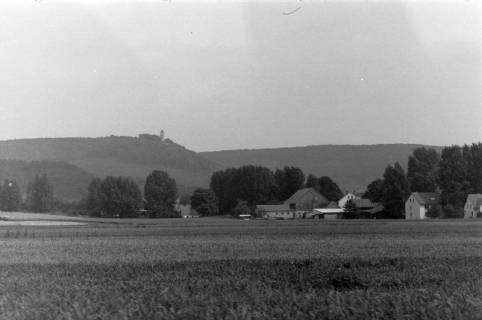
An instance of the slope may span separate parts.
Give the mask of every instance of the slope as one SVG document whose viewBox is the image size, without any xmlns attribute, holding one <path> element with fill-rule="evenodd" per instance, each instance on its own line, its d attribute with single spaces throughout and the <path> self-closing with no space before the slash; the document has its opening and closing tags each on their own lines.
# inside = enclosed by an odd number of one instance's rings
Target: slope
<svg viewBox="0 0 482 320">
<path fill-rule="evenodd" d="M 306 175 L 311 173 L 318 176 L 325 175 L 329 176 L 333 179 L 345 190 L 362 190 L 373 180 L 382 176 L 386 166 L 397 161 L 405 168 L 409 157 L 415 148 L 423 146 L 415 144 L 380 144 L 378 145 L 326 145 L 286 148 L 247 150 L 232 150 L 200 153 L 205 157 L 226 167 L 236 167 L 248 164 L 262 165 L 274 169 L 288 165 L 302 168 Z M 441 147 L 431 147 L 440 151 Z"/>
</svg>

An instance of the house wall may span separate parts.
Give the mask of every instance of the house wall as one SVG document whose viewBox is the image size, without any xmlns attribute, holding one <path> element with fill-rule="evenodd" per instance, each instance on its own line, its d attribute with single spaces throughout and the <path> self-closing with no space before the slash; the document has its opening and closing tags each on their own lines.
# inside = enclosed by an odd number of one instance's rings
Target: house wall
<svg viewBox="0 0 482 320">
<path fill-rule="evenodd" d="M 295 216 L 295 212 L 293 211 L 265 211 L 262 216 L 263 218 L 270 219 L 293 219 Z"/>
<path fill-rule="evenodd" d="M 472 201 L 468 200 L 467 200 L 465 205 L 464 208 L 464 218 L 469 218 L 467 219 L 473 218 L 477 218 L 477 213 L 479 212 L 480 208 L 475 207 Z"/>
<path fill-rule="evenodd" d="M 412 220 L 412 219 L 416 220 L 425 219 L 426 217 L 426 210 L 424 206 L 418 203 L 417 199 L 412 195 L 411 195 L 405 204 L 405 219 Z"/>
<path fill-rule="evenodd" d="M 349 200 L 354 200 L 358 198 L 357 196 L 351 193 L 348 193 L 342 198 L 338 201 L 338 205 L 340 208 L 344 208 L 346 204 Z"/>
</svg>

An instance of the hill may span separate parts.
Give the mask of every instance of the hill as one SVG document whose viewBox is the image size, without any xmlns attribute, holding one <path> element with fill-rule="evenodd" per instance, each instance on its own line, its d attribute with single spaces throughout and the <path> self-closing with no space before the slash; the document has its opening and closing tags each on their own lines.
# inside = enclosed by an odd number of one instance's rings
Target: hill
<svg viewBox="0 0 482 320">
<path fill-rule="evenodd" d="M 207 186 L 211 173 L 220 167 L 200 155 L 181 146 L 168 139 L 163 139 L 154 135 L 144 134 L 137 137 L 112 136 L 97 138 L 46 138 L 0 141 L 0 159 L 13 159 L 27 161 L 50 161 L 66 163 L 79 168 L 93 176 L 103 177 L 108 175 L 121 176 L 131 176 L 141 184 L 146 176 L 154 169 L 164 170 L 176 179 L 181 189 L 196 186 Z M 79 189 L 82 183 L 78 185 Z"/>
<path fill-rule="evenodd" d="M 266 166 L 272 169 L 280 168 L 286 165 L 301 167 L 307 176 L 311 173 L 318 176 L 325 175 L 329 176 L 333 179 L 345 190 L 364 190 L 368 183 L 382 176 L 386 166 L 397 161 L 405 168 L 409 157 L 415 148 L 424 146 L 415 144 L 382 144 L 378 145 L 325 145 L 287 148 L 245 150 L 232 150 L 201 153 L 204 157 L 225 167 L 236 167 L 248 164 L 253 164 Z M 440 151 L 442 147 L 431 147 Z"/>
<path fill-rule="evenodd" d="M 54 193 L 56 198 L 69 201 L 79 200 L 86 195 L 88 185 L 93 177 L 93 175 L 69 163 L 58 161 L 38 161 L 8 160 L 0 160 L 0 180 L 3 184 L 4 179 L 15 179 L 18 183 L 23 194 L 25 195 L 28 184 L 34 179 L 35 175 L 42 174 L 46 174 L 54 187 Z"/>
</svg>

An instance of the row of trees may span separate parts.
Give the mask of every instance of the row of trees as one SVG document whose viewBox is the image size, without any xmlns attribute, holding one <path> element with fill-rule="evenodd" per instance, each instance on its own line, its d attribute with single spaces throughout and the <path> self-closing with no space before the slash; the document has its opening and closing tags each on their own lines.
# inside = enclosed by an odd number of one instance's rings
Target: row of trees
<svg viewBox="0 0 482 320">
<path fill-rule="evenodd" d="M 441 192 L 441 208 L 428 213 L 433 216 L 458 217 L 463 216 L 463 209 L 468 193 L 482 193 L 482 143 L 469 145 L 444 147 L 440 154 L 434 149 L 422 148 L 417 148 L 409 157 L 406 175 L 400 164 L 396 163 L 386 168 L 382 179 L 378 179 L 370 183 L 367 187 L 364 197 L 384 204 L 387 216 L 391 218 L 402 218 L 404 210 L 404 204 L 411 192 Z"/>
<path fill-rule="evenodd" d="M 54 204 L 53 188 L 47 176 L 45 175 L 36 175 L 33 180 L 28 184 L 25 201 L 23 201 L 21 189 L 15 180 L 6 179 L 2 185 L 0 185 L 0 210 L 13 212 L 14 211 L 18 211 L 24 209 L 33 212 L 48 212 L 53 208 Z"/>
<path fill-rule="evenodd" d="M 148 175 L 144 187 L 144 199 L 138 185 L 132 178 L 126 177 L 115 177 L 109 176 L 104 179 L 94 178 L 89 185 L 86 203 L 86 208 L 90 216 L 105 217 L 117 217 L 121 218 L 138 217 L 143 210 L 150 217 L 154 218 L 163 217 L 179 217 L 179 213 L 175 211 L 175 204 L 178 196 L 178 192 L 175 180 L 171 178 L 163 171 L 155 170 Z"/>
</svg>

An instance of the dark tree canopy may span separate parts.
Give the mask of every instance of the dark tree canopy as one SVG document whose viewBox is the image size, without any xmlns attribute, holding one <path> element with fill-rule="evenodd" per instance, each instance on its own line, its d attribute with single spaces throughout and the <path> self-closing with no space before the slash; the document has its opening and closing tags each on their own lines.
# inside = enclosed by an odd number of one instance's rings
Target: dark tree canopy
<svg viewBox="0 0 482 320">
<path fill-rule="evenodd" d="M 219 206 L 221 214 L 232 213 L 233 208 L 237 205 L 238 200 L 244 200 L 249 207 L 253 207 L 257 204 L 264 204 L 276 198 L 277 186 L 273 172 L 265 167 L 249 165 L 238 168 L 229 168 L 225 170 L 215 172 L 212 176 L 210 186 L 218 199 Z"/>
<path fill-rule="evenodd" d="M 246 201 L 242 200 L 238 200 L 237 204 L 234 208 L 233 210 L 233 214 L 236 216 L 252 214 L 252 211 L 250 207 Z"/>
<path fill-rule="evenodd" d="M 305 176 L 302 170 L 299 168 L 291 166 L 286 166 L 282 169 L 277 169 L 275 173 L 275 178 L 278 188 L 278 199 L 283 200 L 283 201 L 287 199 L 300 189 L 304 187 L 305 180 Z"/>
<path fill-rule="evenodd" d="M 363 198 L 365 198 L 369 199 L 374 202 L 381 202 L 383 199 L 383 180 L 381 179 L 376 179 L 369 184 L 364 194 L 363 193 Z"/>
<path fill-rule="evenodd" d="M 99 216 L 101 215 L 102 205 L 101 186 L 103 182 L 101 178 L 95 178 L 91 180 L 91 181 L 88 188 L 88 193 L 86 201 L 86 205 L 89 212 L 89 215 L 94 216 Z"/>
<path fill-rule="evenodd" d="M 20 209 L 22 202 L 22 197 L 20 189 L 16 181 L 7 179 L 1 187 L 0 192 L 0 209 L 6 211 L 17 211 Z"/>
<path fill-rule="evenodd" d="M 351 199 L 347 201 L 343 209 L 344 209 L 345 213 L 345 217 L 348 219 L 352 219 L 356 218 L 359 213 L 360 209 L 356 206 L 355 202 Z"/>
<path fill-rule="evenodd" d="M 109 217 L 117 217 L 121 218 L 134 217 L 138 216 L 138 212 L 142 205 L 142 195 L 139 187 L 132 178 L 124 177 L 115 177 L 109 176 L 104 179 L 100 185 L 98 196 L 100 200 L 100 211 L 102 212 L 102 216 Z"/>
<path fill-rule="evenodd" d="M 405 202 L 408 198 L 410 194 L 409 184 L 404 171 L 400 164 L 398 162 L 393 166 L 389 165 L 385 170 L 383 184 L 383 192 L 382 201 L 385 207 L 389 219 L 390 218 L 402 218 L 404 210 Z"/>
<path fill-rule="evenodd" d="M 195 210 L 201 216 L 213 216 L 219 213 L 216 196 L 212 190 L 208 189 L 200 188 L 196 189 L 191 197 L 190 204 L 191 202 L 191 208 Z"/>
<path fill-rule="evenodd" d="M 150 217 L 174 217 L 179 215 L 175 213 L 175 204 L 178 194 L 176 183 L 174 179 L 170 178 L 168 174 L 163 171 L 155 170 L 147 176 L 144 189 L 144 195 L 146 202 L 146 209 L 148 212 Z"/>
<path fill-rule="evenodd" d="M 322 176 L 319 180 L 319 184 L 320 188 L 319 192 L 324 196 L 330 201 L 337 201 L 343 197 L 343 193 L 342 192 L 338 186 L 331 178 L 326 176 Z"/>
<path fill-rule="evenodd" d="M 320 187 L 319 178 L 312 174 L 309 174 L 306 181 L 306 188 L 312 188 L 319 192 L 320 192 Z"/>
<path fill-rule="evenodd" d="M 30 211 L 37 212 L 47 212 L 51 210 L 53 205 L 53 188 L 47 176 L 44 174 L 42 175 L 36 175 L 33 181 L 28 185 L 27 192 L 27 207 Z"/>
<path fill-rule="evenodd" d="M 482 193 L 482 143 L 478 142 L 480 143 L 475 143 L 470 146 L 464 146 L 464 156 L 466 160 L 467 166 L 467 172 L 470 188 L 470 193 Z"/>
<path fill-rule="evenodd" d="M 414 192 L 435 192 L 437 188 L 438 165 L 440 161 L 440 156 L 435 149 L 422 148 L 418 148 L 413 151 L 413 154 L 409 156 L 407 174 L 407 178 L 409 182 L 411 191 Z"/>
<path fill-rule="evenodd" d="M 467 194 L 471 191 L 471 185 L 468 173 L 469 167 L 468 168 L 467 154 L 465 157 L 463 148 L 456 146 L 449 147 L 445 147 L 442 151 L 439 166 L 438 183 L 442 191 L 441 196 L 443 206 L 451 205 L 455 208 L 463 208 L 465 203 Z M 467 150 L 465 150 L 466 155 Z"/>
</svg>

